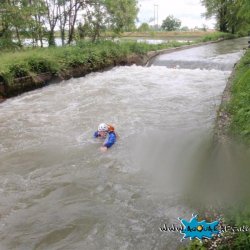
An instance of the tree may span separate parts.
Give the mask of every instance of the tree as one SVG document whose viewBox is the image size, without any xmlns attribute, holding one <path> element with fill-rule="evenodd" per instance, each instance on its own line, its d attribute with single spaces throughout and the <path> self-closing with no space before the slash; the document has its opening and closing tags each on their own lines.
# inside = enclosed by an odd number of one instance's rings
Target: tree
<svg viewBox="0 0 250 250">
<path fill-rule="evenodd" d="M 206 7 L 206 12 L 204 15 L 208 18 L 215 17 L 217 21 L 217 25 L 219 30 L 223 32 L 230 32 L 234 34 L 234 33 L 239 31 L 243 29 L 246 29 L 250 22 L 250 4 L 249 0 L 201 0 L 202 4 Z"/>
<path fill-rule="evenodd" d="M 75 29 L 75 26 L 77 18 L 78 13 L 80 9 L 84 6 L 85 6 L 85 1 L 81 0 L 69 0 L 69 13 L 68 30 L 69 35 L 68 36 L 68 42 L 66 43 L 70 44 L 73 41 Z"/>
<path fill-rule="evenodd" d="M 179 29 L 182 31 L 189 31 L 189 27 L 188 26 L 184 26 Z"/>
<path fill-rule="evenodd" d="M 202 26 L 201 30 L 205 32 L 208 30 L 208 26 L 206 24 L 202 24 Z"/>
<path fill-rule="evenodd" d="M 58 8 L 59 20 L 59 24 L 61 39 L 62 45 L 66 44 L 65 43 L 65 39 L 66 39 L 65 35 L 66 31 L 66 26 L 68 19 L 68 15 L 67 4 L 68 0 L 59 0 L 58 3 Z"/>
<path fill-rule="evenodd" d="M 250 33 L 250 1 L 248 0 L 244 0 L 240 1 L 237 1 L 238 7 L 239 5 L 239 10 L 236 17 L 241 18 L 241 24 L 239 28 L 239 32 L 240 31 L 244 30 L 248 32 L 248 36 Z"/>
<path fill-rule="evenodd" d="M 29 13 L 30 18 L 29 19 L 25 19 L 24 21 L 26 28 L 26 29 L 22 31 L 23 37 L 27 37 L 32 38 L 33 42 L 33 45 L 38 46 L 38 45 L 40 41 L 40 46 L 43 47 L 43 38 L 45 37 L 46 33 L 45 19 L 46 11 L 46 7 L 44 3 L 44 0 L 25 0 L 27 1 L 22 0 L 22 3 L 25 4 L 26 9 L 26 13 Z"/>
<path fill-rule="evenodd" d="M 38 7 L 41 1 L 39 0 L 34 2 L 34 4 L 32 0 L 2 0 L 0 3 L 0 8 L 1 12 L 0 19 L 0 34 L 1 44 L 7 47 L 12 47 L 18 45 L 20 48 L 22 45 L 22 35 L 24 35 L 33 38 L 37 38 L 40 33 L 41 29 L 41 24 L 38 23 L 38 19 L 33 17 L 38 17 L 39 12 Z M 17 40 L 17 43 L 12 41 Z"/>
<path fill-rule="evenodd" d="M 173 16 L 171 15 L 169 15 L 165 20 L 164 19 L 161 27 L 163 30 L 170 31 L 178 30 L 179 29 L 181 25 L 181 21 Z"/>
<path fill-rule="evenodd" d="M 107 11 L 109 26 L 111 29 L 117 33 L 125 31 L 129 31 L 133 29 L 135 29 L 135 22 L 139 10 L 137 6 L 137 0 L 103 0 L 103 3 Z"/>
<path fill-rule="evenodd" d="M 145 32 L 150 31 L 150 27 L 148 23 L 142 23 L 138 29 L 138 31 L 143 32 Z"/>
<path fill-rule="evenodd" d="M 88 28 L 88 32 L 90 35 L 92 41 L 95 41 L 99 39 L 101 35 L 101 32 L 107 30 L 112 31 L 116 34 L 119 34 L 121 32 L 128 31 L 135 28 L 135 21 L 138 13 L 137 2 L 136 0 L 92 0 L 85 6 L 84 22 L 86 28 Z M 83 31 L 84 24 L 81 28 L 82 35 L 87 33 Z"/>
<path fill-rule="evenodd" d="M 57 24 L 57 23 L 59 16 L 59 11 L 58 7 L 57 0 L 45 0 L 46 11 L 47 17 L 46 15 L 47 22 L 49 26 L 49 30 L 48 39 L 49 46 L 55 46 L 55 38 L 54 31 Z"/>
<path fill-rule="evenodd" d="M 206 13 L 204 13 L 204 16 L 207 18 L 215 17 L 217 21 L 217 25 L 218 25 L 220 31 L 225 32 L 227 31 L 227 21 L 225 17 L 226 13 L 226 5 L 223 3 L 227 0 L 201 0 L 202 6 L 203 4 L 206 8 Z"/>
<path fill-rule="evenodd" d="M 15 24 L 14 24 L 19 18 L 19 14 L 18 16 L 19 11 L 19 7 L 15 7 L 12 2 L 6 0 L 2 0 L 0 3 L 0 39 L 1 39 L 0 43 L 1 47 L 11 47 L 15 45 L 12 40 L 13 34 L 14 33 L 13 31 Z M 16 21 L 14 21 L 14 17 L 17 16 Z M 20 4 L 17 2 L 15 2 L 15 4 Z M 19 46 L 21 45 L 19 44 L 18 44 Z"/>
<path fill-rule="evenodd" d="M 33 46 L 43 45 L 43 40 L 46 36 L 50 47 L 55 45 L 55 29 L 59 28 L 62 41 L 62 45 L 71 43 L 74 39 L 77 24 L 81 23 L 78 28 L 78 34 L 83 37 L 88 36 L 94 41 L 100 38 L 103 31 L 108 30 L 114 31 L 116 35 L 121 32 L 130 30 L 135 28 L 135 21 L 138 13 L 137 0 L 0 0 L 0 47 L 22 46 L 23 40 L 31 37 Z M 80 21 L 80 10 L 83 14 Z"/>
<path fill-rule="evenodd" d="M 78 24 L 77 29 L 78 35 L 80 39 L 83 39 L 89 36 L 90 38 L 91 34 L 91 30 L 92 30 L 88 23 L 88 22 L 85 21 L 84 24 L 81 22 Z"/>
</svg>

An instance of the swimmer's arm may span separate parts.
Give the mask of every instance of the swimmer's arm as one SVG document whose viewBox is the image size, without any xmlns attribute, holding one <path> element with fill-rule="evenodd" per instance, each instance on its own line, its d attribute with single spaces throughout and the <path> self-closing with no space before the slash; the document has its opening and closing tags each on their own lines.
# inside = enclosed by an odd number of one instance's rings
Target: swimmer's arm
<svg viewBox="0 0 250 250">
<path fill-rule="evenodd" d="M 94 134 L 94 136 L 95 138 L 99 137 L 99 134 L 97 130 Z"/>
<path fill-rule="evenodd" d="M 103 143 L 103 147 L 110 148 L 116 141 L 116 137 L 115 133 L 111 133 L 109 136 L 108 140 L 104 145 Z"/>
</svg>

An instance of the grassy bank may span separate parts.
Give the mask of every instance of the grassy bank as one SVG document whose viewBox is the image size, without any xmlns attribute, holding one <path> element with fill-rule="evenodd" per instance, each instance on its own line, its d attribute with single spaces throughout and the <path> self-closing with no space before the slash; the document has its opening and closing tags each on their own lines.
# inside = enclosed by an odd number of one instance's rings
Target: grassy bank
<svg viewBox="0 0 250 250">
<path fill-rule="evenodd" d="M 141 44 L 133 42 L 123 43 L 116 43 L 109 41 L 97 42 L 99 43 L 80 42 L 73 46 L 42 48 L 26 48 L 21 51 L 9 52 L 1 52 L 0 75 L 0 82 L 4 83 L 5 91 L 5 96 L 8 97 L 36 88 L 35 81 L 36 76 L 45 73 L 49 73 L 50 75 L 64 79 L 70 78 L 70 70 L 82 67 L 81 71 L 87 73 L 105 68 L 110 66 L 114 66 L 119 60 L 126 59 L 127 56 L 135 54 L 140 55 L 146 54 L 148 51 L 152 51 L 170 47 L 179 47 L 181 44 L 175 42 L 162 45 L 155 45 Z M 18 79 L 22 79 L 23 79 L 21 83 L 16 80 Z M 36 86 L 39 87 L 43 85 L 39 84 Z M 31 84 L 26 84 L 29 80 Z M 69 77 L 63 77 L 68 74 Z M 34 81 L 29 79 L 34 79 Z"/>
<path fill-rule="evenodd" d="M 250 145 L 250 49 L 248 49 L 237 65 L 229 85 L 232 87 L 228 89 L 230 94 L 229 99 L 220 109 L 225 115 L 229 117 L 226 121 L 228 124 L 222 128 L 224 134 L 226 134 L 234 143 L 232 149 L 238 152 L 233 152 L 229 151 L 231 159 L 236 156 L 240 158 L 233 163 L 233 166 L 238 173 L 243 173 L 244 177 L 245 178 L 239 179 L 240 184 L 243 188 L 241 190 L 243 194 L 241 198 L 234 204 L 227 208 L 225 207 L 218 212 L 222 213 L 225 220 L 225 224 L 237 226 L 239 228 L 243 226 L 250 227 L 250 202 L 249 185 L 245 185 L 249 182 L 249 176 L 250 172 L 249 161 L 250 157 L 249 153 Z M 212 241 L 202 242 L 196 241 L 192 241 L 186 250 L 192 250 L 196 249 L 203 250 L 207 249 L 236 250 L 250 249 L 250 230 L 247 232 L 238 232 L 234 233 L 230 232 L 223 236 L 220 240 L 216 239 Z M 223 119 L 223 117 L 219 117 L 218 119 Z"/>
<path fill-rule="evenodd" d="M 117 65 L 113 62 L 134 54 L 139 55 L 145 55 L 150 51 L 154 51 L 168 48 L 179 47 L 190 43 L 182 43 L 174 41 L 155 45 L 143 43 L 129 42 L 120 42 L 102 41 L 95 43 L 80 41 L 76 45 L 60 47 L 40 48 L 26 48 L 19 51 L 10 52 L 6 51 L 0 51 L 1 62 L 0 65 L 0 83 L 4 84 L 5 88 L 12 92 L 9 96 L 15 95 L 29 90 L 26 83 L 25 77 L 35 78 L 38 74 L 48 73 L 54 76 L 61 76 L 67 74 L 68 70 L 78 67 L 84 67 L 89 72 L 99 70 L 107 67 Z M 215 33 L 208 34 L 194 43 L 217 40 L 221 38 L 231 38 L 230 34 L 226 34 L 217 32 Z M 24 78 L 21 83 L 15 80 L 20 78 Z M 36 89 L 36 86 L 31 87 Z M 25 89 L 25 84 L 27 88 Z"/>
<path fill-rule="evenodd" d="M 215 32 L 213 33 L 209 33 L 205 35 L 200 37 L 197 41 L 201 42 L 214 41 L 221 39 L 231 39 L 239 37 L 238 35 L 234 35 L 230 33 Z"/>
<path fill-rule="evenodd" d="M 170 47 L 177 47 L 182 44 L 175 42 L 162 45 L 152 45 L 132 42 L 124 43 L 114 43 L 110 41 L 105 41 L 103 42 L 94 43 L 86 42 L 80 42 L 74 46 L 42 48 L 28 48 L 21 51 L 13 52 L 4 52 L 0 53 L 1 58 L 0 71 L 0 81 L 2 80 L 8 84 L 12 84 L 13 79 L 46 72 L 50 72 L 54 74 L 58 74 L 63 71 L 71 67 L 75 67 L 81 65 L 89 66 L 94 70 L 97 66 L 109 64 L 109 61 L 115 59 L 122 58 L 134 53 L 137 54 L 144 54 L 150 51 L 152 51 Z"/>
<path fill-rule="evenodd" d="M 231 34 L 218 32 L 210 31 L 167 31 L 169 32 L 163 31 L 149 31 L 147 32 L 126 32 L 122 34 L 122 37 L 127 38 L 131 37 L 138 38 L 142 38 L 142 37 L 146 38 L 150 38 L 169 39 L 173 40 L 174 39 L 184 38 L 192 40 L 196 40 L 199 39 L 201 40 L 206 37 L 209 37 L 213 39 L 217 39 L 224 36 L 228 38 L 229 37 L 233 35 Z"/>
<path fill-rule="evenodd" d="M 235 38 L 238 36 L 227 33 L 215 32 L 146 32 L 136 32 L 138 33 L 133 33 L 129 34 L 126 36 L 121 37 L 121 40 L 128 41 L 140 39 L 144 39 L 145 40 L 150 39 L 161 40 L 166 42 L 169 41 L 178 41 L 182 42 L 186 41 L 190 43 L 197 43 L 202 42 L 215 41 L 221 39 L 228 39 Z"/>
<path fill-rule="evenodd" d="M 250 49 L 248 49 L 243 57 L 237 65 L 236 70 L 232 85 L 231 92 L 231 97 L 227 108 L 230 118 L 230 123 L 228 131 L 229 136 L 234 139 L 237 143 L 241 144 L 246 145 L 246 158 L 248 162 L 248 169 L 249 165 L 250 134 Z M 227 215 L 227 221 L 239 226 L 244 225 L 248 226 L 250 229 L 250 202 L 249 197 L 245 200 L 234 209 L 236 210 L 230 211 Z M 221 246 L 221 249 L 246 249 L 250 249 L 250 231 L 246 233 L 240 233 L 232 235 L 232 239 L 228 248 L 227 244 Z M 247 173 L 250 171 L 247 169 Z M 246 191 L 249 192 L 249 189 Z"/>
<path fill-rule="evenodd" d="M 244 141 L 250 148 L 250 50 L 248 50 L 237 66 L 232 88 L 231 93 L 232 96 L 228 106 L 228 111 L 231 117 L 231 123 L 229 129 L 229 133 L 238 140 Z"/>
</svg>

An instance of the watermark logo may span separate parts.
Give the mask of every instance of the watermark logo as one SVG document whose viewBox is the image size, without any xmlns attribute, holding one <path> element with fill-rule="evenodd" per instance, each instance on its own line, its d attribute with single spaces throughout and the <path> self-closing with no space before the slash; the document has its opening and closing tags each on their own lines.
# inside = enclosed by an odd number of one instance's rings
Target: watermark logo
<svg viewBox="0 0 250 250">
<path fill-rule="evenodd" d="M 220 232 L 217 227 L 218 227 L 219 221 L 208 222 L 204 220 L 202 221 L 198 221 L 197 218 L 198 215 L 192 215 L 192 218 L 188 221 L 184 219 L 178 218 L 182 224 L 182 230 L 179 232 L 184 235 L 182 239 L 183 240 L 187 238 L 190 238 L 190 240 L 197 239 L 201 240 L 204 239 L 210 239 L 215 235 L 221 234 L 220 233 Z"/>
<path fill-rule="evenodd" d="M 198 215 L 192 215 L 192 217 L 189 221 L 184 219 L 178 218 L 181 223 L 180 225 L 176 225 L 172 224 L 171 226 L 167 226 L 166 224 L 159 228 L 161 232 L 168 232 L 172 233 L 177 232 L 183 234 L 183 238 L 180 240 L 182 241 L 187 238 L 191 240 L 196 239 L 200 239 L 198 240 L 202 241 L 202 239 L 212 239 L 213 237 L 214 236 L 221 237 L 227 232 L 235 233 L 242 232 L 250 232 L 250 227 L 246 225 L 238 226 L 228 225 L 224 223 L 220 218 L 220 220 L 216 220 L 212 222 L 207 222 L 206 220 L 200 221 L 197 220 Z"/>
</svg>

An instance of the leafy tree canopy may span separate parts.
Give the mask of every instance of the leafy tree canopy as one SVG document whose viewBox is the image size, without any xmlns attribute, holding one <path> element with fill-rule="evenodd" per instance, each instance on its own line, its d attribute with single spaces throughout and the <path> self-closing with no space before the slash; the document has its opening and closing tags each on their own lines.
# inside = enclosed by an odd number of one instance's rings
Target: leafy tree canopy
<svg viewBox="0 0 250 250">
<path fill-rule="evenodd" d="M 170 15 L 164 20 L 163 21 L 162 26 L 161 26 L 163 30 L 170 31 L 178 30 L 179 29 L 181 25 L 181 21 L 173 16 L 174 15 Z"/>
</svg>

